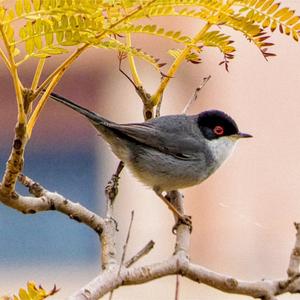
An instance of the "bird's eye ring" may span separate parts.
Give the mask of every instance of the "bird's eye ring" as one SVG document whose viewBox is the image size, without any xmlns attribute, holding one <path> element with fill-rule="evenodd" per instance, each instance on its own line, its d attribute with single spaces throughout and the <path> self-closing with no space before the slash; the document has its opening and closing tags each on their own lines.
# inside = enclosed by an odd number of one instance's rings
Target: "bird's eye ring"
<svg viewBox="0 0 300 300">
<path fill-rule="evenodd" d="M 221 126 L 218 125 L 214 127 L 213 132 L 218 136 L 222 136 L 224 133 L 224 128 Z"/>
</svg>

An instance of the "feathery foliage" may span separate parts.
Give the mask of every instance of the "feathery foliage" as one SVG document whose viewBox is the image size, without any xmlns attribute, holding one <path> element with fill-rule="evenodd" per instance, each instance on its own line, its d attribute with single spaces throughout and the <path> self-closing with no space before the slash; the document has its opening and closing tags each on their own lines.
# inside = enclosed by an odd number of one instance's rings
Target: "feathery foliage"
<svg viewBox="0 0 300 300">
<path fill-rule="evenodd" d="M 19 120 L 25 123 L 27 117 L 30 117 L 28 132 L 29 137 L 38 116 L 46 101 L 49 94 L 65 71 L 81 53 L 90 47 L 114 50 L 120 53 L 119 57 L 128 57 L 131 71 L 136 86 L 142 86 L 134 62 L 135 57 L 142 59 L 151 65 L 163 75 L 160 85 L 155 93 L 150 97 L 151 105 L 155 106 L 160 102 L 163 92 L 183 61 L 200 64 L 202 51 L 209 47 L 217 48 L 222 54 L 224 58 L 220 64 L 224 64 L 228 71 L 228 62 L 234 58 L 235 48 L 233 39 L 228 32 L 224 33 L 223 28 L 228 27 L 241 33 L 258 48 L 265 58 L 276 55 L 268 49 L 274 44 L 268 40 L 277 27 L 281 33 L 292 37 L 295 41 L 299 41 L 300 31 L 300 18 L 295 15 L 295 11 L 282 5 L 274 0 L 94 0 L 15 0 L 13 7 L 7 8 L 2 4 L 0 8 L 0 36 L 3 42 L 4 48 L 0 48 L 0 54 L 11 74 L 15 87 L 18 102 Z M 169 49 L 168 53 L 175 59 L 168 71 L 163 73 L 160 69 L 165 63 L 160 63 L 159 59 L 148 53 L 138 45 L 132 45 L 131 37 L 135 35 L 147 35 L 170 40 L 177 44 L 175 49 Z M 24 90 L 18 75 L 18 67 L 32 57 L 38 58 L 39 62 L 31 88 L 33 94 L 30 101 L 35 101 L 42 89 L 48 89 L 39 102 L 34 112 L 26 111 L 23 101 Z M 199 25 L 194 36 L 182 32 L 184 28 L 174 25 L 172 29 L 167 26 L 159 27 L 156 22 L 156 17 L 193 18 Z M 39 80 L 46 59 L 52 56 L 70 52 L 72 53 L 45 81 L 39 84 Z"/>
<path fill-rule="evenodd" d="M 144 1 L 128 0 L 124 1 L 118 0 L 105 1 L 97 0 L 15 0 L 15 7 L 10 9 L 0 8 L 0 25 L 4 34 L 11 52 L 16 56 L 20 54 L 20 45 L 25 44 L 26 56 L 21 59 L 21 63 L 31 57 L 47 57 L 67 52 L 70 46 L 79 46 L 83 44 L 126 52 L 143 59 L 158 68 L 157 60 L 144 52 L 128 47 L 122 38 L 123 34 L 149 34 L 159 37 L 170 39 L 179 44 L 187 45 L 216 47 L 225 55 L 232 54 L 235 50 L 232 39 L 221 32 L 220 28 L 225 26 L 230 27 L 241 32 L 259 48 L 265 57 L 272 55 L 267 49 L 272 43 L 265 41 L 269 38 L 268 34 L 279 28 L 280 32 L 291 36 L 297 41 L 299 40 L 300 24 L 300 19 L 293 10 L 282 6 L 273 0 L 218 1 L 200 0 L 160 0 Z M 179 31 L 171 31 L 166 28 L 157 28 L 154 17 L 164 17 L 168 16 L 185 17 L 191 17 L 218 26 L 217 30 L 207 32 L 196 41 L 192 41 L 192 37 L 185 35 Z M 142 19 L 147 19 L 151 24 L 138 24 Z M 15 24 L 19 22 L 23 23 L 20 29 Z"/>
<path fill-rule="evenodd" d="M 6 296 L 0 297 L 0 300 L 7 300 L 11 299 L 16 300 L 42 300 L 54 295 L 55 294 L 59 291 L 56 287 L 55 285 L 52 290 L 48 292 L 41 286 L 37 286 L 33 281 L 27 283 L 27 289 L 20 288 L 19 291 L 18 295 L 13 295 L 13 297 Z"/>
</svg>

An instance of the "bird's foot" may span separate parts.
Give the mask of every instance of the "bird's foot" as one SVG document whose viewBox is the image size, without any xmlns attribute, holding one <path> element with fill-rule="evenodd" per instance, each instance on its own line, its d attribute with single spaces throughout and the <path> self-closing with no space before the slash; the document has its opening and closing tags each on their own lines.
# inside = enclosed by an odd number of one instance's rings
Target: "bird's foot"
<svg viewBox="0 0 300 300">
<path fill-rule="evenodd" d="M 180 225 L 184 225 L 188 226 L 190 233 L 192 232 L 192 217 L 188 215 L 179 215 L 178 217 L 178 221 L 176 223 L 173 227 L 172 229 L 172 233 L 175 234 L 177 233 L 177 230 Z"/>
</svg>

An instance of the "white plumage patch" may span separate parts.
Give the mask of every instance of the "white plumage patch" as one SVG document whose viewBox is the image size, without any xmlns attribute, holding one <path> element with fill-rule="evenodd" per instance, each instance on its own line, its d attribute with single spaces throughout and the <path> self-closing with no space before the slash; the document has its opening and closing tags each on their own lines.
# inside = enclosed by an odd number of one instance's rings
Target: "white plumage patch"
<svg viewBox="0 0 300 300">
<path fill-rule="evenodd" d="M 229 136 L 224 136 L 226 137 L 221 137 L 217 139 L 207 141 L 208 144 L 210 148 L 212 154 L 214 158 L 217 162 L 219 166 L 228 158 L 229 158 L 233 151 L 235 147 L 237 141 L 238 140 Z"/>
</svg>

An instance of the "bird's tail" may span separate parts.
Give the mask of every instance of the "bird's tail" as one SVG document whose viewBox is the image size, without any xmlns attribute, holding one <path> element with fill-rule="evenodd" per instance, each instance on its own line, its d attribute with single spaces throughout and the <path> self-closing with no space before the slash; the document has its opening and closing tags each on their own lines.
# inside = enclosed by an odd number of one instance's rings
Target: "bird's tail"
<svg viewBox="0 0 300 300">
<path fill-rule="evenodd" d="M 93 112 L 77 104 L 62 96 L 55 93 L 51 93 L 50 96 L 50 98 L 67 106 L 78 112 L 88 118 L 91 122 L 96 124 L 103 123 L 109 123 L 109 121 Z"/>
</svg>

